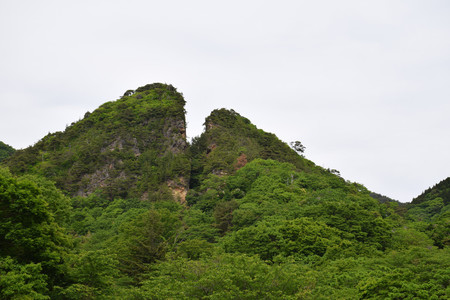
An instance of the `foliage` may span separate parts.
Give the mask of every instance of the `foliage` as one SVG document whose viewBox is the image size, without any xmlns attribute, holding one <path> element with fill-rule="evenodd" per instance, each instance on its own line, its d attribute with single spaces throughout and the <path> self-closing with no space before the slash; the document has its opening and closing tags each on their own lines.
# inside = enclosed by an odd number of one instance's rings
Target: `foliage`
<svg viewBox="0 0 450 300">
<path fill-rule="evenodd" d="M 1 162 L 6 159 L 10 156 L 15 152 L 15 149 L 12 147 L 0 141 L 0 162 Z"/>
<path fill-rule="evenodd" d="M 32 181 L 33 177 L 14 177 L 5 169 L 0 169 L 0 256 L 13 258 L 21 264 L 40 264 L 44 273 L 48 275 L 51 280 L 56 280 L 60 275 L 60 267 L 68 240 L 56 219 L 63 219 L 64 204 L 56 202 L 66 199 L 52 185 L 42 180 Z"/>
<path fill-rule="evenodd" d="M 185 240 L 196 239 L 205 240 L 209 242 L 215 242 L 218 236 L 219 229 L 214 226 L 214 217 L 198 209 L 194 208 L 190 208 L 184 212 L 183 220 L 185 228 L 180 239 Z"/>
<path fill-rule="evenodd" d="M 97 235 L 104 236 L 113 236 L 118 234 L 121 224 L 129 221 L 151 208 L 151 203 L 133 199 L 124 200 L 119 198 L 111 202 L 107 199 L 102 197 L 101 193 L 95 193 L 87 197 L 75 197 L 72 202 L 73 207 L 70 219 L 70 231 L 79 235 L 90 235 L 90 243 L 93 248 L 97 241 Z M 103 247 L 99 245 L 98 247 Z"/>
<path fill-rule="evenodd" d="M 377 200 L 381 203 L 391 202 L 395 202 L 400 204 L 401 203 L 396 200 L 392 199 L 388 197 L 377 193 L 371 192 L 370 195 L 373 198 Z"/>
<path fill-rule="evenodd" d="M 293 141 L 295 142 L 291 142 L 290 144 L 292 148 L 293 149 L 297 152 L 300 153 L 304 153 L 305 149 L 305 146 L 299 141 Z"/>
<path fill-rule="evenodd" d="M 371 276 L 360 281 L 358 285 L 360 292 L 363 298 L 380 298 L 400 299 L 405 298 L 434 299 L 447 298 L 450 294 L 450 290 L 449 286 L 450 280 L 450 257 L 448 249 L 444 251 L 438 251 L 431 249 L 413 248 L 407 251 L 398 253 L 394 252 L 389 253 L 384 260 L 376 260 L 375 262 L 381 264 L 372 272 Z"/>
<path fill-rule="evenodd" d="M 153 271 L 148 274 L 149 279 L 143 282 L 142 289 L 142 296 L 147 299 L 169 299 L 173 298 L 182 299 L 298 299 L 308 294 L 311 287 L 311 281 L 308 277 L 308 273 L 303 273 L 302 268 L 291 265 L 269 266 L 257 258 L 243 255 L 220 254 L 210 257 L 206 257 L 199 260 L 189 260 L 185 258 L 177 258 L 157 265 Z"/>
<path fill-rule="evenodd" d="M 285 219 L 292 219 L 304 217 L 310 217 L 323 222 L 328 226 L 338 229 L 344 238 L 374 245 L 378 248 L 386 247 L 390 236 L 390 224 L 381 217 L 381 207 L 371 198 L 363 187 L 347 183 L 337 176 L 322 176 L 312 173 L 298 173 L 293 165 L 267 160 L 263 161 L 256 159 L 237 172 L 235 176 L 230 176 L 227 187 L 224 193 L 226 197 L 236 197 L 240 206 L 234 210 L 232 223 L 235 230 L 251 225 L 260 220 L 276 215 L 281 216 Z"/>
<path fill-rule="evenodd" d="M 204 133 L 187 144 L 185 139 L 184 98 L 170 85 L 156 83 L 128 91 L 117 101 L 106 103 L 62 132 L 50 134 L 33 146 L 16 152 L 2 162 L 14 173 L 0 167 L 0 298 L 5 299 L 380 299 L 442 299 L 450 297 L 450 237 L 450 207 L 448 203 L 448 178 L 405 205 L 367 190 L 363 185 L 346 181 L 336 170 L 322 168 L 301 156 L 274 135 L 263 131 L 232 110 L 214 110 L 206 120 Z M 305 148 L 298 142 L 293 145 L 301 154 Z"/>
<path fill-rule="evenodd" d="M 156 197 L 155 192 L 161 189 L 170 180 L 177 182 L 182 178 L 187 181 L 189 177 L 190 164 L 186 154 L 184 100 L 182 96 L 173 86 L 161 84 L 153 84 L 138 89 L 133 93 L 112 102 L 107 102 L 91 113 L 87 113 L 82 120 L 75 122 L 64 131 L 49 134 L 33 146 L 17 152 L 5 162 L 14 174 L 30 173 L 41 175 L 55 181 L 58 187 L 73 195 L 88 195 L 99 189 L 111 200 L 115 197 Z"/>
<path fill-rule="evenodd" d="M 449 262 L 448 250 L 442 250 L 413 247 L 407 250 L 387 252 L 384 256 L 371 258 L 363 257 L 351 257 L 330 261 L 313 267 L 316 271 L 315 287 L 310 298 L 343 299 L 441 299 L 448 298 L 450 291 L 449 284 L 450 274 L 448 270 Z"/>
<path fill-rule="evenodd" d="M 200 137 L 193 139 L 191 149 L 192 163 L 191 188 L 196 188 L 200 182 L 211 173 L 216 174 L 231 174 L 255 158 L 272 159 L 284 162 L 289 162 L 295 165 L 298 169 L 309 171 L 322 172 L 321 168 L 317 168 L 311 161 L 305 159 L 299 155 L 285 143 L 281 141 L 273 134 L 265 132 L 254 125 L 247 119 L 241 116 L 233 110 L 219 109 L 212 112 L 206 119 L 205 124 L 206 130 Z"/>
<path fill-rule="evenodd" d="M 238 252 L 250 254 L 257 254 L 264 260 L 272 260 L 279 255 L 284 257 L 293 256 L 300 259 L 310 256 L 323 256 L 329 248 L 336 247 L 342 247 L 343 242 L 341 238 L 338 230 L 331 228 L 323 223 L 317 222 L 307 218 L 303 218 L 294 220 L 275 222 L 271 223 L 267 221 L 258 222 L 254 225 L 229 234 L 224 241 L 224 247 L 227 252 Z"/>
<path fill-rule="evenodd" d="M 448 177 L 437 184 L 431 188 L 430 188 L 425 191 L 420 195 L 413 199 L 411 203 L 414 204 L 419 204 L 428 200 L 431 200 L 437 198 L 442 198 L 444 202 L 445 205 L 450 204 L 450 177 Z"/>
<path fill-rule="evenodd" d="M 116 279 L 119 277 L 119 272 L 117 268 L 118 261 L 115 255 L 111 254 L 104 250 L 98 250 L 96 251 L 84 251 L 78 254 L 72 254 L 68 259 L 68 263 L 70 267 L 68 270 L 68 276 L 71 282 L 67 287 L 58 291 L 58 294 L 65 299 L 93 299 L 114 294 L 115 290 Z"/>
<path fill-rule="evenodd" d="M 48 277 L 42 273 L 42 267 L 40 263 L 19 264 L 15 259 L 8 256 L 4 257 L 0 257 L 0 295 L 1 299 L 51 299 L 46 295 L 48 291 L 47 284 Z"/>
<path fill-rule="evenodd" d="M 406 216 L 411 222 L 423 223 L 427 224 L 421 228 L 421 231 L 426 233 L 434 241 L 434 245 L 440 248 L 444 248 L 446 246 L 450 246 L 450 210 L 449 177 L 446 180 L 442 181 L 413 200 L 413 201 L 409 206 Z"/>
<path fill-rule="evenodd" d="M 165 254 L 177 240 L 177 232 L 182 228 L 176 212 L 171 212 L 166 209 L 161 210 L 150 210 L 142 214 L 129 223 L 125 223 L 121 230 L 119 239 L 116 247 L 120 262 L 120 270 L 139 280 L 140 274 L 147 270 L 152 263 L 164 258 Z"/>
</svg>

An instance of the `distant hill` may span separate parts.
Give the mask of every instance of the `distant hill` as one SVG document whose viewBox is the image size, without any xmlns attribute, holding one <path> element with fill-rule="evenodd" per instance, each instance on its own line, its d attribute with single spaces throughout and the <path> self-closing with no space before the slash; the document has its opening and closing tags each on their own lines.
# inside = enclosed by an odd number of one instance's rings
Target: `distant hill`
<svg viewBox="0 0 450 300">
<path fill-rule="evenodd" d="M 15 149 L 12 147 L 0 141 L 0 162 L 1 162 L 10 156 L 15 152 Z"/>
<path fill-rule="evenodd" d="M 437 198 L 442 198 L 444 202 L 446 205 L 450 203 L 450 177 L 448 177 L 432 187 L 429 188 L 423 192 L 423 193 L 412 200 L 412 204 L 419 204 L 428 200 L 431 200 Z"/>
</svg>

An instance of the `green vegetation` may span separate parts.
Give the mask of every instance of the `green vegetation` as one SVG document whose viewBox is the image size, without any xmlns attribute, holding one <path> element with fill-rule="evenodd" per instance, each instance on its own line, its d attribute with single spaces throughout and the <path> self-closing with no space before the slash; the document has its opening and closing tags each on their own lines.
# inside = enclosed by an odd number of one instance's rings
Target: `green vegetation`
<svg viewBox="0 0 450 300">
<path fill-rule="evenodd" d="M 221 175 L 233 173 L 249 162 L 256 158 L 269 159 L 292 163 L 300 170 L 307 172 L 315 172 L 326 173 L 326 171 L 317 166 L 312 162 L 299 155 L 285 143 L 281 141 L 273 134 L 265 132 L 254 125 L 247 119 L 241 116 L 233 110 L 219 109 L 212 112 L 210 116 L 206 118 L 205 124 L 206 130 L 202 135 L 194 139 L 190 148 L 192 159 L 191 188 L 197 188 L 204 179 L 211 174 Z"/>
<path fill-rule="evenodd" d="M 206 120 L 204 133 L 187 145 L 184 135 L 184 99 L 171 85 L 151 84 L 134 90 L 128 90 L 121 99 L 105 104 L 62 132 L 48 135 L 32 147 L 18 151 L 2 163 L 10 169 L 0 167 L 0 299 L 444 299 L 450 297 L 450 211 L 447 179 L 422 194 L 410 204 L 405 205 L 369 191 L 362 185 L 344 180 L 336 170 L 328 170 L 317 166 L 271 134 L 258 129 L 245 118 L 233 111 L 223 109 L 214 111 Z M 303 155 L 304 146 L 299 142 L 292 144 Z"/>
<path fill-rule="evenodd" d="M 446 205 L 450 203 L 450 177 L 449 177 L 444 180 L 443 180 L 431 188 L 430 188 L 425 191 L 420 195 L 414 199 L 413 198 L 412 204 L 419 204 L 423 202 L 437 198 L 441 198 L 444 200 L 444 204 Z"/>
<path fill-rule="evenodd" d="M 70 243 L 61 226 L 64 222 L 69 213 L 70 207 L 69 199 L 56 189 L 53 184 L 43 179 L 30 176 L 14 177 L 5 169 L 1 168 L 0 173 L 0 267 L 1 277 L 0 284 L 1 288 L 0 296 L 7 299 L 21 296 L 39 299 L 45 299 L 44 294 L 55 285 L 60 283 L 61 279 L 64 275 L 63 261 Z"/>
<path fill-rule="evenodd" d="M 416 223 L 418 230 L 424 232 L 434 241 L 434 245 L 440 248 L 442 248 L 450 246 L 450 177 L 437 184 L 433 187 L 428 189 L 412 201 L 408 208 L 407 218 Z"/>
<path fill-rule="evenodd" d="M 12 155 L 15 151 L 16 150 L 12 147 L 0 141 L 0 163 L 7 158 Z"/>
<path fill-rule="evenodd" d="M 63 132 L 49 134 L 33 146 L 17 152 L 5 163 L 14 174 L 37 174 L 55 181 L 57 186 L 71 195 L 88 195 L 100 189 L 108 198 L 121 197 L 142 197 L 160 199 L 170 195 L 165 183 L 169 180 L 182 187 L 189 177 L 190 164 L 185 152 L 186 146 L 185 135 L 184 98 L 171 85 L 153 84 L 138 89 L 132 95 L 124 96 L 116 101 L 106 103 L 91 113 L 87 113 L 83 119 L 74 123 Z"/>
</svg>

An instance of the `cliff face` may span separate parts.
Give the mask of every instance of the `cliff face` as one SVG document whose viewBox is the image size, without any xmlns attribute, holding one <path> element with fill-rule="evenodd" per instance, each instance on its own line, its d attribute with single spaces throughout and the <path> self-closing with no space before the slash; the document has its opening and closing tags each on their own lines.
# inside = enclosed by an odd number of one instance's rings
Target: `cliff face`
<svg viewBox="0 0 450 300">
<path fill-rule="evenodd" d="M 171 85 L 159 84 L 150 84 L 133 91 L 127 91 L 123 97 L 115 101 L 107 102 L 91 113 L 87 113 L 82 120 L 74 123 L 63 132 L 49 134 L 33 146 L 16 152 L 6 163 L 15 174 L 28 172 L 46 176 L 56 182 L 57 186 L 73 196 L 86 196 L 98 190 L 110 198 L 119 197 L 133 197 L 145 199 L 162 198 L 174 196 L 183 202 L 191 165 L 186 154 L 187 145 L 186 138 L 184 100 L 182 95 Z"/>
</svg>

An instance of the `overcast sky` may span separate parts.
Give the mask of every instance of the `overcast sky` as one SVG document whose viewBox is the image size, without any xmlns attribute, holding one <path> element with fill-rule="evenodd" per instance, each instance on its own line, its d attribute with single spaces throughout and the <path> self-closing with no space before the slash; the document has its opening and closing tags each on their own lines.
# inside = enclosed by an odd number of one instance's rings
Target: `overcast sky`
<svg viewBox="0 0 450 300">
<path fill-rule="evenodd" d="M 300 140 L 306 147 L 305 156 L 321 166 L 339 170 L 345 179 L 361 183 L 371 190 L 404 202 L 409 201 L 427 188 L 450 176 L 450 2 L 429 0 L 317 1 L 135 1 L 131 0 L 121 1 L 48 1 L 0 0 L 0 140 L 16 148 L 23 148 L 35 143 L 49 132 L 59 131 L 105 102 L 117 99 L 126 91 L 153 82 L 170 83 L 183 93 L 187 102 L 188 137 L 194 137 L 202 132 L 204 119 L 215 108 L 231 108 L 249 119 L 259 128 L 274 133 L 285 142 Z"/>
</svg>

